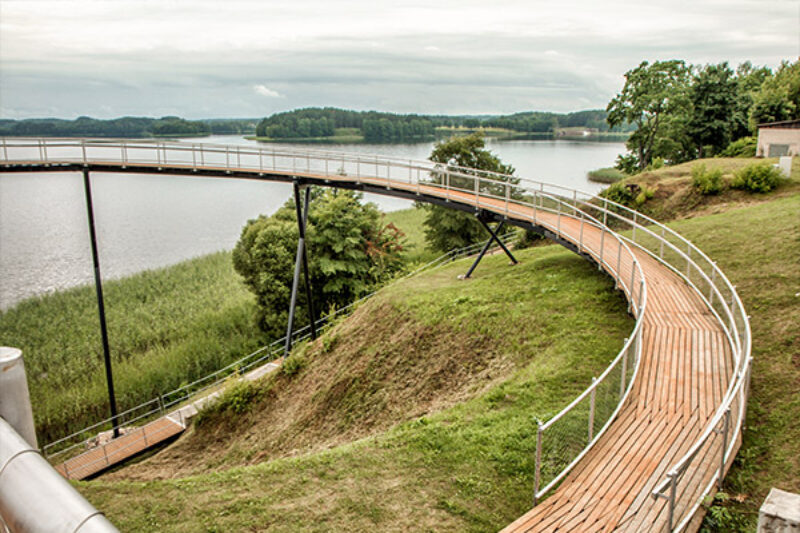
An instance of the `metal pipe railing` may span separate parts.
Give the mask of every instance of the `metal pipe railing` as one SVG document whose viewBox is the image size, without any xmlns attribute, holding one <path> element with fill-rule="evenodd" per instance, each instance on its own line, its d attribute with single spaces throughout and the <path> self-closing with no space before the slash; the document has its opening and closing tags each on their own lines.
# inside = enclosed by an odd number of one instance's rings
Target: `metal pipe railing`
<svg viewBox="0 0 800 533">
<path fill-rule="evenodd" d="M 82 496 L 32 447 L 4 420 L 0 417 L 0 517 L 11 533 L 110 533 L 119 531 Z"/>
</svg>

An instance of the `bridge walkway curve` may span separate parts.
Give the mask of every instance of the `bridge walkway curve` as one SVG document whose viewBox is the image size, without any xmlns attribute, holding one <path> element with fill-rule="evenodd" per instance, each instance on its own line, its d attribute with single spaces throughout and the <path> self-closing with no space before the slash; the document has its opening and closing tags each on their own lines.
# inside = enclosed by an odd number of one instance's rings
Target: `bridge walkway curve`
<svg viewBox="0 0 800 533">
<path fill-rule="evenodd" d="M 652 498 L 651 493 L 675 462 L 697 441 L 720 405 L 734 373 L 730 342 L 719 322 L 693 288 L 668 268 L 642 250 L 632 248 L 647 284 L 647 307 L 643 320 L 641 355 L 638 373 L 629 394 L 616 419 L 595 445 L 548 497 L 503 530 L 508 531 L 659 531 L 667 528 L 668 521 L 666 500 Z M 99 171 L 231 174 L 240 177 L 286 181 L 301 179 L 308 183 L 362 189 L 410 198 L 437 199 L 464 210 L 485 210 L 512 222 L 539 226 L 586 257 L 619 257 L 622 245 L 615 239 L 605 238 L 600 227 L 573 216 L 560 216 L 528 206 L 505 202 L 459 191 L 380 178 L 359 178 L 357 184 L 351 177 L 326 174 L 270 171 L 268 176 L 248 168 L 213 167 L 199 168 L 195 165 L 137 164 L 135 170 L 126 164 L 104 161 L 89 167 Z M 692 462 L 685 476 L 693 481 L 683 486 L 676 498 L 689 506 L 703 496 L 705 488 L 716 472 L 720 445 L 712 438 L 700 451 L 701 461 Z M 628 257 L 617 263 L 617 278 L 633 276 L 635 265 Z M 48 170 L 77 170 L 88 165 L 65 164 Z M 625 294 L 629 300 L 635 299 L 635 286 Z M 611 264 L 603 264 L 603 268 L 611 273 Z M 41 164 L 31 160 L 30 165 L 37 167 Z"/>
</svg>

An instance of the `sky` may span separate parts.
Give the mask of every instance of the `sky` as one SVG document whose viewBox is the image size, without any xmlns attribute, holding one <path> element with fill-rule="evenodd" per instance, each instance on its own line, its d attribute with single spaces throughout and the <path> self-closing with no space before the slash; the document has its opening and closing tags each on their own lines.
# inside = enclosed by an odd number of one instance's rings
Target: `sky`
<svg viewBox="0 0 800 533">
<path fill-rule="evenodd" d="M 257 0 L 74 0 L 0 0 L 0 118 L 158 116 L 175 115 L 189 118 L 260 117 L 300 107 L 331 106 L 351 109 L 440 114 L 501 114 L 534 110 L 562 112 L 604 107 L 624 84 L 624 73 L 646 60 L 682 59 L 692 64 L 750 61 L 773 68 L 800 55 L 800 0 L 554 0 L 546 1 L 402 0 Z"/>
</svg>

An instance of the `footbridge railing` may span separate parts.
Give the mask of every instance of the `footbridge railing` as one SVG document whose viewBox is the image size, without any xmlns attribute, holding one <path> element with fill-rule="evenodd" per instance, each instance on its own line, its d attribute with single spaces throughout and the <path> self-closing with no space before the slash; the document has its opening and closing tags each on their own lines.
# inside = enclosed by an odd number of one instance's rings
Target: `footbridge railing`
<svg viewBox="0 0 800 533">
<path fill-rule="evenodd" d="M 357 187 L 367 191 L 448 203 L 463 210 L 483 210 L 515 223 L 534 227 L 593 261 L 612 276 L 629 301 L 630 310 L 637 320 L 633 332 L 605 372 L 561 412 L 538 424 L 534 502 L 554 488 L 606 430 L 630 392 L 639 364 L 643 318 L 647 303 L 647 283 L 638 260 L 642 252 L 672 270 L 694 289 L 724 330 L 733 355 L 735 370 L 721 404 L 700 438 L 674 466 L 653 494 L 669 501 L 670 529 L 683 529 L 699 507 L 700 500 L 681 500 L 681 494 L 704 481 L 703 495 L 719 483 L 736 447 L 744 424 L 750 368 L 750 334 L 748 318 L 732 283 L 702 251 L 671 229 L 627 207 L 593 195 L 557 185 L 446 164 L 377 156 L 267 147 L 231 146 L 184 142 L 68 139 L 6 139 L 0 140 L 0 170 L 13 171 L 69 170 L 88 166 L 98 171 L 159 172 L 286 181 L 301 179 L 309 183 Z M 684 475 L 692 464 L 718 464 L 708 482 Z M 589 227 L 599 231 L 599 242 L 583 237 Z M 709 461 L 709 454 L 719 449 L 718 461 Z"/>
</svg>

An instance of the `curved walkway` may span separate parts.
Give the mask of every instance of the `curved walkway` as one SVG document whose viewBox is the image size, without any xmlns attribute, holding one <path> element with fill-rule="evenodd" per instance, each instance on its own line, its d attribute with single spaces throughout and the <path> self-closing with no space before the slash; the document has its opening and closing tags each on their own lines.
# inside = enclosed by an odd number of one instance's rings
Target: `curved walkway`
<svg viewBox="0 0 800 533">
<path fill-rule="evenodd" d="M 707 429 L 724 398 L 735 374 L 730 338 L 706 302 L 678 275 L 646 252 L 632 248 L 647 285 L 647 305 L 643 320 L 640 363 L 631 391 L 612 425 L 552 493 L 503 531 L 657 531 L 668 529 L 672 519 L 666 500 L 651 495 L 671 469 Z M 230 165 L 200 165 L 196 162 L 138 163 L 100 159 L 79 164 L 73 160 L 49 161 L 46 169 L 40 161 L 5 161 L 4 171 L 80 170 L 84 168 L 101 171 L 182 174 L 237 177 L 281 181 L 301 181 L 305 183 L 352 188 L 443 204 L 466 210 L 483 210 L 515 223 L 544 229 L 548 236 L 575 249 L 586 257 L 619 257 L 617 278 L 633 279 L 635 266 L 630 258 L 621 253 L 622 245 L 598 224 L 509 201 L 487 196 L 476 194 L 413 182 L 410 167 L 408 182 L 382 177 L 351 177 L 326 172 L 261 170 Z M 689 510 L 702 496 L 719 469 L 722 443 L 717 439 L 708 439 L 698 453 L 699 460 L 691 462 L 681 477 L 687 481 L 676 488 L 675 499 Z M 625 295 L 632 300 L 636 295 L 635 287 Z M 603 268 L 612 274 L 612 267 L 604 262 Z M 375 161 L 376 175 L 380 163 Z"/>
</svg>

